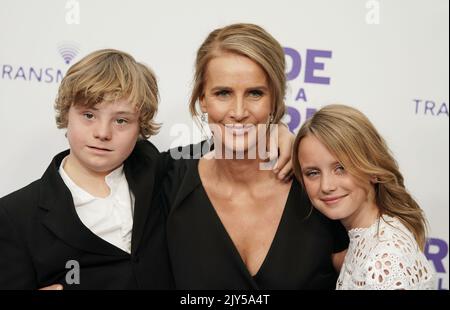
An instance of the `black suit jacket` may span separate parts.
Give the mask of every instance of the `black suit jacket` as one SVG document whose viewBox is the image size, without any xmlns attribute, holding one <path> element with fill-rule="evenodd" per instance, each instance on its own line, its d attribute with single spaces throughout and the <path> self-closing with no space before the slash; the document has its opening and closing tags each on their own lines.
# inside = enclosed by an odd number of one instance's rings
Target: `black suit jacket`
<svg viewBox="0 0 450 310">
<path fill-rule="evenodd" d="M 62 152 L 55 157 L 42 178 L 19 190 L 0 199 L 0 289 L 35 289 L 57 283 L 63 284 L 64 289 L 169 289 L 174 287 L 173 279 L 168 256 L 165 229 L 166 214 L 159 201 L 160 182 L 170 165 L 168 156 L 160 155 L 157 149 L 147 141 L 139 141 L 132 153 L 124 163 L 124 170 L 129 186 L 135 197 L 134 220 L 132 232 L 131 255 L 105 241 L 93 233 L 84 225 L 76 214 L 71 193 L 61 178 L 58 171 L 62 159 L 67 155 L 68 151 Z M 80 284 L 68 284 L 66 280 L 75 270 L 71 261 L 76 261 L 80 267 Z"/>
</svg>

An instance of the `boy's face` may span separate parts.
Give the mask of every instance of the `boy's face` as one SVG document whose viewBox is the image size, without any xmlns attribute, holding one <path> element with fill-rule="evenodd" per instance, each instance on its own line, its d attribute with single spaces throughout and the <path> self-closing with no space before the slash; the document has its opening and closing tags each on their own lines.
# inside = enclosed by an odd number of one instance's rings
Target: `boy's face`
<svg viewBox="0 0 450 310">
<path fill-rule="evenodd" d="M 71 151 L 68 159 L 79 168 L 88 172 L 97 174 L 106 175 L 122 164 L 132 151 L 137 141 L 139 133 L 139 113 L 131 103 L 126 99 L 120 99 L 113 103 L 102 102 L 91 108 L 71 105 L 68 115 L 67 137 L 69 142 Z"/>
</svg>

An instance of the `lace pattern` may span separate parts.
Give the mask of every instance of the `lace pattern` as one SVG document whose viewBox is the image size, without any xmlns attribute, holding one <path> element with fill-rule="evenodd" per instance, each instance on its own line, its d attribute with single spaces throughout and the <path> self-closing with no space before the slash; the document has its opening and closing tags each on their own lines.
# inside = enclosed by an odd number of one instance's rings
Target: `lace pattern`
<svg viewBox="0 0 450 310">
<path fill-rule="evenodd" d="M 410 289 L 434 289 L 433 271 L 425 256 L 420 250 L 412 234 L 398 219 L 384 215 L 369 228 L 357 228 L 349 231 L 350 243 L 337 283 L 336 289 L 342 289 L 354 290 L 358 289 L 375 290 Z"/>
</svg>

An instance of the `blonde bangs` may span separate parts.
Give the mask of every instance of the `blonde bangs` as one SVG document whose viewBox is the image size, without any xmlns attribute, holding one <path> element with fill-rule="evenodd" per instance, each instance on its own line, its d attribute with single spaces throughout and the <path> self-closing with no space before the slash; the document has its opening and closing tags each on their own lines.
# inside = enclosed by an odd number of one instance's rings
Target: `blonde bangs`
<svg viewBox="0 0 450 310">
<path fill-rule="evenodd" d="M 88 55 L 70 68 L 60 86 L 55 104 L 57 127 L 62 128 L 67 127 L 67 114 L 71 105 L 82 106 L 90 108 L 102 102 L 114 103 L 118 100 L 125 99 L 140 112 L 140 131 L 142 137 L 147 138 L 157 132 L 160 126 L 152 121 L 157 111 L 158 103 L 158 88 L 152 71 L 144 65 L 136 62 L 133 57 L 126 53 L 115 50 L 108 49 L 94 52 Z"/>
</svg>

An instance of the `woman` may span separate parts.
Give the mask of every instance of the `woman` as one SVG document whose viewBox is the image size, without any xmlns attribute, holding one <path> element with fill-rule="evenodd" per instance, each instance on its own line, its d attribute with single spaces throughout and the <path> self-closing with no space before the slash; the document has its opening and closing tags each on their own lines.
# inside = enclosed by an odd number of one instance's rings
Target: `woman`
<svg viewBox="0 0 450 310">
<path fill-rule="evenodd" d="M 193 116 L 199 115 L 197 103 L 202 113 L 202 120 L 208 123 L 214 137 L 214 151 L 197 160 L 180 162 L 166 184 L 168 188 L 180 188 L 175 192 L 168 191 L 166 203 L 170 209 L 167 227 L 169 250 L 177 289 L 329 289 L 334 287 L 337 276 L 331 256 L 338 258 L 338 253 L 346 249 L 348 241 L 342 226 L 327 219 L 311 207 L 306 195 L 295 181 L 281 182 L 271 171 L 262 169 L 265 160 L 258 149 L 264 149 L 267 136 L 272 133 L 273 124 L 278 124 L 285 111 L 284 99 L 286 81 L 283 49 L 274 38 L 259 26 L 248 24 L 236 24 L 212 31 L 199 49 L 197 54 L 193 93 L 191 97 L 190 109 Z"/>
<path fill-rule="evenodd" d="M 320 110 L 302 126 L 295 140 L 293 154 L 299 159 L 294 161 L 294 169 L 296 176 L 303 184 L 313 205 L 328 218 L 341 221 L 348 231 L 350 244 L 337 284 L 336 289 L 432 289 L 432 270 L 422 251 L 424 247 L 426 222 L 423 212 L 405 188 L 403 178 L 396 162 L 390 153 L 385 142 L 367 118 L 356 109 L 342 105 L 329 105 Z"/>
</svg>

